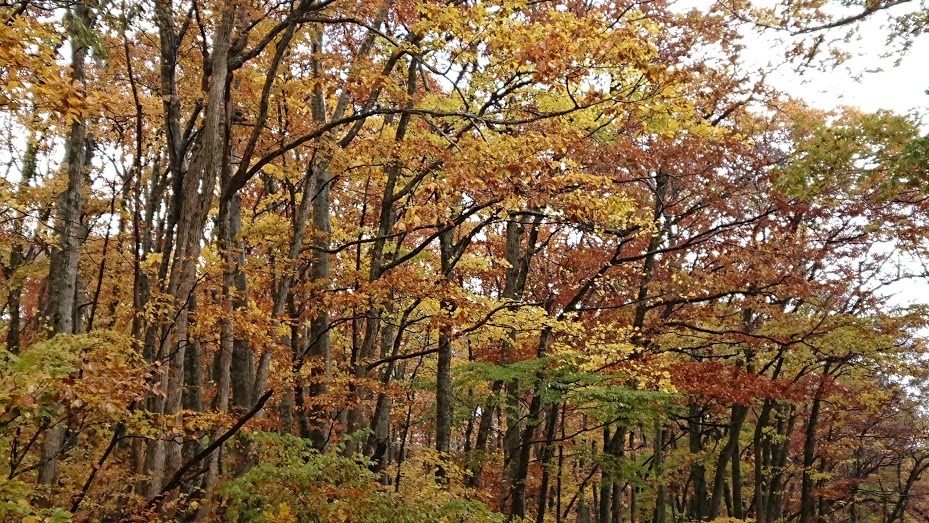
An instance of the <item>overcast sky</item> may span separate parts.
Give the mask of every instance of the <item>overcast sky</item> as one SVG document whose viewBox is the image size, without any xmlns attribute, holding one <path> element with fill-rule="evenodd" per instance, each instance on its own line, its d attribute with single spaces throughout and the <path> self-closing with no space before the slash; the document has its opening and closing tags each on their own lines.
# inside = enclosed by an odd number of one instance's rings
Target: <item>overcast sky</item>
<svg viewBox="0 0 929 523">
<path fill-rule="evenodd" d="M 823 71 L 809 70 L 800 75 L 785 69 L 769 78 L 775 86 L 796 96 L 803 98 L 813 105 L 826 109 L 841 105 L 855 106 L 867 111 L 887 109 L 902 113 L 914 111 L 925 117 L 924 128 L 929 122 L 929 95 L 925 94 L 929 86 L 929 37 L 918 38 L 911 49 L 903 55 L 882 56 L 888 52 L 886 41 L 887 29 L 880 18 L 861 25 L 858 40 L 843 45 L 856 56 L 837 68 Z M 766 37 L 759 42 L 763 52 L 771 53 Z M 899 58 L 900 65 L 894 65 Z"/>
<path fill-rule="evenodd" d="M 768 81 L 780 90 L 804 99 L 810 104 L 823 109 L 835 108 L 840 105 L 856 106 L 866 111 L 887 109 L 902 113 L 914 111 L 926 116 L 924 126 L 929 124 L 929 62 L 929 35 L 919 38 L 907 54 L 892 53 L 888 58 L 887 38 L 891 31 L 889 22 L 892 16 L 899 16 L 918 9 L 923 2 L 912 2 L 874 14 L 855 25 L 856 35 L 847 42 L 839 41 L 849 32 L 847 27 L 816 34 L 828 37 L 816 58 L 826 58 L 829 42 L 842 48 L 854 57 L 838 68 L 819 71 L 807 67 L 801 76 L 787 67 L 779 67 L 777 73 L 768 76 Z M 774 30 L 761 30 L 756 27 L 745 27 L 746 61 L 750 69 L 758 68 L 769 69 L 769 63 L 777 63 L 783 60 L 790 36 Z M 711 3 L 707 0 L 675 0 L 673 7 L 682 12 L 692 9 L 706 10 Z M 861 7 L 843 8 L 839 0 L 827 5 L 834 8 L 838 16 L 860 13 Z M 757 5 L 777 5 L 779 0 L 756 0 Z M 895 67 L 895 61 L 902 58 L 900 65 Z"/>
</svg>

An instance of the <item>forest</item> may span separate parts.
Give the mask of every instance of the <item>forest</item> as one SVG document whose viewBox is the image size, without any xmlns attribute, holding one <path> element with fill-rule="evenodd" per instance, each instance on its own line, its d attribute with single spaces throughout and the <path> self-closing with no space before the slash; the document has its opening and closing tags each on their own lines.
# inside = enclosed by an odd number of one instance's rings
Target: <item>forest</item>
<svg viewBox="0 0 929 523">
<path fill-rule="evenodd" d="M 14 522 L 113 522 L 424 523 L 929 522 L 929 305 L 895 295 L 929 287 L 929 138 L 919 113 L 819 108 L 773 85 L 777 72 L 832 71 L 835 83 L 853 82 L 837 69 L 860 50 L 861 25 L 880 17 L 886 63 L 905 57 L 929 25 L 929 7 L 909 0 L 726 0 L 684 3 L 659 0 L 11 0 L 0 3 L 0 482 L 0 520 Z M 748 51 L 775 40 L 761 65 Z"/>
</svg>

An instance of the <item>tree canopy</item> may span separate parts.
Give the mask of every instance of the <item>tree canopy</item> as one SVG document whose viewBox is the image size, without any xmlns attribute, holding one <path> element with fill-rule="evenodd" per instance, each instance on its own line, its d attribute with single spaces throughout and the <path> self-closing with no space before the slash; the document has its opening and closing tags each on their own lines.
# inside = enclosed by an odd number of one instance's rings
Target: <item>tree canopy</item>
<svg viewBox="0 0 929 523">
<path fill-rule="evenodd" d="M 772 2 L 725 0 L 694 10 L 665 1 L 403 0 L 172 0 L 116 2 L 27 0 L 0 5 L 0 203 L 0 449 L 0 519 L 14 521 L 506 522 L 837 521 L 892 523 L 929 518 L 929 407 L 925 400 L 929 308 L 895 301 L 888 286 L 926 283 L 929 140 L 916 116 L 846 107 L 824 111 L 775 88 L 744 56 L 747 39 L 772 30 L 790 43 L 779 60 L 799 69 L 835 63 L 849 51 L 841 38 L 871 16 L 890 14 L 893 53 L 903 53 L 929 22 L 926 11 L 903 0 Z"/>
</svg>

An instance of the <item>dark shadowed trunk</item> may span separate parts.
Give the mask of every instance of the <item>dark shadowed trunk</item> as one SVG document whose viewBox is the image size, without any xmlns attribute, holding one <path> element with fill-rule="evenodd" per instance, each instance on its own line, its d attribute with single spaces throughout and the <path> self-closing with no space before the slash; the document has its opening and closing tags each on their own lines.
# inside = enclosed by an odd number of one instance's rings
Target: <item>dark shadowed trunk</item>
<svg viewBox="0 0 929 523">
<path fill-rule="evenodd" d="M 452 349 L 452 327 L 447 323 L 448 319 L 444 319 L 445 323 L 441 325 L 439 330 L 436 399 L 436 450 L 440 453 L 446 454 L 450 451 L 451 430 L 453 411 L 453 403 L 451 376 Z M 442 277 L 443 283 L 447 283 L 451 278 L 454 267 L 453 254 L 454 227 L 439 235 Z M 442 313 L 451 315 L 453 305 L 444 299 L 441 304 Z M 444 467 L 439 467 L 438 471 L 440 475 L 444 477 Z"/>
<path fill-rule="evenodd" d="M 718 458 L 715 471 L 712 495 L 709 510 L 709 518 L 713 519 L 719 516 L 724 494 L 726 489 L 726 483 L 725 479 L 728 465 L 732 459 L 732 457 L 738 447 L 738 438 L 748 410 L 745 406 L 736 404 L 732 406 L 729 427 L 729 433 L 726 444 L 723 448 Z"/>
<path fill-rule="evenodd" d="M 817 438 L 816 434 L 824 391 L 831 367 L 831 362 L 827 362 L 825 366 L 811 406 L 805 431 L 803 454 L 803 468 L 801 486 L 801 502 L 800 523 L 812 523 L 816 516 L 816 505 L 813 493 L 814 482 L 813 477 L 813 467 L 816 457 Z"/>
<path fill-rule="evenodd" d="M 703 445 L 702 418 L 703 414 L 700 406 L 692 402 L 689 407 L 688 418 L 688 435 L 689 449 L 692 456 L 702 456 L 691 465 L 690 480 L 693 486 L 693 495 L 690 501 L 689 514 L 690 519 L 701 521 L 708 515 L 708 501 L 706 483 L 706 469 L 702 461 Z"/>
</svg>

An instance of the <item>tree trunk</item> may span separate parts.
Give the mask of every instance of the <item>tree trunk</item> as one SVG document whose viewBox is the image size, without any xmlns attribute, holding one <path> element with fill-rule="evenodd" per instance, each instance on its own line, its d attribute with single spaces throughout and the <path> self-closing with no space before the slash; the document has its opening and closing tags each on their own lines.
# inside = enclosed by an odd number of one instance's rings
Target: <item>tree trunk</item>
<svg viewBox="0 0 929 523">
<path fill-rule="evenodd" d="M 451 378 L 452 346 L 452 327 L 448 322 L 451 318 L 443 318 L 443 323 L 439 329 L 436 400 L 436 450 L 441 455 L 446 454 L 450 451 L 451 429 L 453 413 L 453 398 Z M 453 254 L 454 228 L 450 228 L 439 236 L 440 244 L 442 279 L 445 284 L 450 281 L 454 268 Z M 450 315 L 453 311 L 453 305 L 446 300 L 442 300 L 441 309 L 444 315 Z M 444 467 L 440 466 L 437 471 L 440 477 L 444 477 L 445 473 Z"/>
<path fill-rule="evenodd" d="M 81 117 L 72 121 L 66 147 L 66 165 L 67 189 L 57 197 L 55 222 L 56 240 L 51 252 L 49 271 L 49 304 L 48 315 L 52 334 L 75 334 L 75 298 L 78 286 L 79 252 L 83 227 L 81 222 L 82 206 L 82 195 L 86 168 L 89 162 L 88 134 L 86 120 Z M 85 64 L 88 47 L 80 35 L 92 27 L 91 13 L 84 1 L 78 1 L 72 9 L 72 20 L 69 25 L 71 49 L 71 79 L 74 84 L 86 85 Z M 52 485 L 58 482 L 58 456 L 64 444 L 66 425 L 57 422 L 46 433 L 41 452 L 41 463 L 38 470 L 38 483 Z"/>
<path fill-rule="evenodd" d="M 727 467 L 732 458 L 732 456 L 738 446 L 738 440 L 742 425 L 748 411 L 747 407 L 737 404 L 732 406 L 731 411 L 729 437 L 717 461 L 716 470 L 714 477 L 713 489 L 709 512 L 710 519 L 714 519 L 719 516 L 721 506 L 725 489 L 725 478 Z"/>
<path fill-rule="evenodd" d="M 758 418 L 753 438 L 754 454 L 754 497 L 755 517 L 756 523 L 767 523 L 766 498 L 764 484 L 765 480 L 764 475 L 765 458 L 768 453 L 767 448 L 770 442 L 768 437 L 764 435 L 764 431 L 767 427 L 770 419 L 770 415 L 773 405 L 773 400 L 766 399 L 762 407 L 762 411 Z"/>
<path fill-rule="evenodd" d="M 698 461 L 694 462 L 690 471 L 690 481 L 693 485 L 693 495 L 691 499 L 689 510 L 689 518 L 696 521 L 702 521 L 708 514 L 708 503 L 706 483 L 706 470 L 701 457 Z M 702 411 L 697 404 L 692 403 L 689 407 L 688 426 L 689 449 L 691 454 L 695 456 L 702 454 L 704 449 L 702 440 L 703 436 L 701 419 Z"/>
<path fill-rule="evenodd" d="M 14 354 L 19 354 L 21 339 L 21 315 L 22 279 L 15 274 L 25 262 L 23 243 L 17 240 L 11 245 L 9 266 L 5 277 L 10 283 L 7 302 L 7 306 L 9 313 L 9 321 L 6 339 L 7 349 Z M 35 177 L 37 164 L 37 156 L 39 145 L 34 131 L 27 140 L 20 177 L 18 194 L 22 195 Z M 13 228 L 14 235 L 23 235 L 24 218 L 18 218 L 14 221 Z"/>
<path fill-rule="evenodd" d="M 313 292 L 324 298 L 330 284 L 331 202 L 331 186 L 333 181 L 328 167 L 332 155 L 326 155 L 313 165 L 312 221 L 313 231 L 311 242 L 313 249 L 313 259 L 310 271 L 310 277 L 313 284 Z M 325 300 L 316 300 L 320 304 L 310 323 L 310 340 L 309 355 L 313 360 L 313 382 L 310 387 L 310 396 L 317 397 L 324 395 L 328 389 L 326 382 L 331 372 L 331 351 L 329 310 Z M 315 406 L 315 401 L 311 416 L 313 424 L 310 435 L 314 447 L 323 451 L 328 439 L 329 425 L 324 420 L 328 419 L 328 412 Z M 313 91 L 311 108 L 313 119 L 319 125 L 324 125 L 327 121 L 326 98 L 319 82 Z M 323 30 L 319 27 L 314 29 L 311 42 L 313 54 L 311 65 L 315 77 L 322 77 L 325 73 L 316 55 L 322 52 L 323 40 Z"/>
<path fill-rule="evenodd" d="M 219 413 L 226 413 L 229 409 L 232 386 L 232 365 L 235 348 L 234 311 L 236 299 L 233 295 L 236 287 L 236 279 L 242 276 L 240 264 L 242 259 L 239 255 L 243 246 L 235 240 L 241 231 L 241 201 L 237 193 L 225 203 L 221 202 L 219 221 L 219 247 L 223 261 L 223 277 L 220 297 L 223 316 L 219 319 L 220 329 L 218 368 L 214 379 L 216 383 L 216 394 L 214 398 L 214 410 Z M 203 481 L 203 488 L 206 494 L 205 500 L 201 505 L 197 514 L 204 518 L 209 512 L 210 491 L 216 483 L 219 473 L 221 449 L 217 449 L 208 458 L 208 469 Z M 212 441 L 222 436 L 223 429 L 217 429 L 211 436 Z M 229 171 L 223 171 L 222 176 L 225 182 Z M 189 347 L 197 347 L 198 343 L 194 341 Z"/>
<path fill-rule="evenodd" d="M 229 376 L 230 380 L 231 406 L 236 409 L 243 411 L 247 411 L 253 407 L 255 399 L 252 395 L 255 377 L 255 368 L 254 353 L 248 341 L 234 336 L 232 346 Z M 234 310 L 248 307 L 248 288 L 246 275 L 242 268 L 245 264 L 245 245 L 243 239 L 239 237 L 241 232 L 241 198 L 236 194 L 231 201 L 233 215 L 231 221 L 233 227 L 231 238 L 235 240 L 235 258 L 232 276 L 235 292 L 232 298 L 232 306 Z"/>
<path fill-rule="evenodd" d="M 653 467 L 657 482 L 655 514 L 654 523 L 666 523 L 666 509 L 666 487 L 662 478 L 663 470 L 663 451 L 665 436 L 665 430 L 660 420 L 655 420 L 654 459 Z"/>
<path fill-rule="evenodd" d="M 816 455 L 816 433 L 821 405 L 826 382 L 831 368 L 831 363 L 826 363 L 811 407 L 805 432 L 803 455 L 803 469 L 801 487 L 801 509 L 799 523 L 812 523 L 815 517 L 816 507 L 813 491 L 814 483 L 812 474 Z"/>
<path fill-rule="evenodd" d="M 743 504 L 742 489 L 741 466 L 741 456 L 738 439 L 736 439 L 731 455 L 731 469 L 733 516 L 737 519 L 743 519 Z"/>
<path fill-rule="evenodd" d="M 474 447 L 475 457 L 474 457 L 468 481 L 468 486 L 472 488 L 478 488 L 480 485 L 480 477 L 482 470 L 483 455 L 486 450 L 487 442 L 493 423 L 495 405 L 488 403 L 481 407 L 481 417 L 475 441 Z M 494 401 L 498 400 L 503 387 L 503 382 L 499 380 L 492 382 L 491 391 L 491 397 Z"/>
<path fill-rule="evenodd" d="M 392 404 L 391 399 L 386 392 L 396 367 L 396 360 L 392 360 L 387 365 L 385 369 L 381 370 L 380 379 L 383 390 L 378 393 L 373 414 L 370 422 L 371 434 L 368 439 L 365 449 L 365 454 L 372 459 L 372 464 L 369 468 L 375 472 L 381 472 L 386 467 L 390 444 L 389 437 L 389 421 Z M 396 357 L 400 350 L 403 334 L 409 315 L 415 307 L 415 305 L 404 311 L 399 323 L 399 328 L 391 323 L 385 322 L 380 334 L 380 357 L 385 358 L 389 356 Z M 386 313 L 391 313 L 394 305 L 389 304 Z"/>
<path fill-rule="evenodd" d="M 554 455 L 554 440 L 559 418 L 558 408 L 558 404 L 553 404 L 550 408 L 548 412 L 545 431 L 545 440 L 540 459 L 542 474 L 541 482 L 539 492 L 539 499 L 536 523 L 544 523 L 545 516 L 547 512 L 546 503 L 548 499 L 551 470 L 551 461 Z"/>
<path fill-rule="evenodd" d="M 166 326 L 167 334 L 156 358 L 166 360 L 166 372 L 162 379 L 162 387 L 168 397 L 156 400 L 156 413 L 176 418 L 181 410 L 184 378 L 185 350 L 188 343 L 188 299 L 195 290 L 197 261 L 200 249 L 200 242 L 216 183 L 224 162 L 224 118 L 227 108 L 226 90 L 228 71 L 228 53 L 234 18 L 234 6 L 225 4 L 221 7 L 222 21 L 213 39 L 212 70 L 208 82 L 208 90 L 201 141 L 194 155 L 190 170 L 182 182 L 180 211 L 177 227 L 176 244 L 172 261 L 168 290 L 179 310 L 175 324 Z M 164 441 L 160 436 L 151 443 L 147 468 L 150 476 L 146 495 L 150 500 L 159 494 L 165 476 L 172 474 L 181 464 L 180 446 L 175 441 Z"/>
<path fill-rule="evenodd" d="M 601 488 L 599 520 L 606 523 L 617 520 L 621 518 L 622 506 L 621 491 L 622 479 L 616 472 L 616 466 L 605 468 L 600 472 L 603 478 Z M 603 431 L 604 444 L 603 453 L 609 456 L 611 464 L 618 466 L 620 461 L 623 457 L 626 433 L 626 427 L 619 425 L 611 437 L 608 424 Z"/>
<path fill-rule="evenodd" d="M 300 191 L 302 196 L 293 218 L 293 234 L 286 259 L 276 288 L 273 294 L 273 302 L 271 316 L 273 320 L 280 321 L 284 315 L 288 304 L 293 298 L 291 291 L 297 276 L 297 261 L 304 247 L 308 225 L 310 221 L 314 178 L 311 174 L 312 164 L 308 169 Z M 254 382 L 251 396 L 256 399 L 264 394 L 270 369 L 273 351 L 266 349 L 259 359 L 258 365 L 254 375 Z M 291 346 L 291 336 L 284 334 L 279 341 L 284 346 Z"/>
<path fill-rule="evenodd" d="M 789 448 L 789 444 L 797 418 L 794 414 L 794 408 L 790 407 L 785 415 L 782 410 L 784 405 L 778 407 L 777 435 L 781 443 L 772 447 L 772 469 L 773 473 L 769 483 L 767 499 L 768 521 L 778 521 L 783 519 L 785 497 L 784 493 L 785 479 L 785 470 Z"/>
<path fill-rule="evenodd" d="M 513 479 L 510 485 L 511 508 L 510 516 L 514 518 L 525 518 L 526 502 L 526 483 L 532 447 L 532 442 L 537 428 L 541 423 L 542 393 L 541 389 L 544 385 L 544 377 L 541 372 L 536 375 L 535 390 L 530 405 L 525 428 L 521 434 Z M 538 351 L 538 358 L 544 357 L 551 341 L 551 329 L 545 328 L 540 335 Z"/>
<path fill-rule="evenodd" d="M 377 234 L 372 244 L 370 254 L 369 283 L 378 280 L 383 274 L 387 242 L 391 235 L 395 221 L 396 186 L 401 173 L 400 166 L 393 162 L 386 166 L 385 171 L 387 178 L 379 206 Z M 367 365 L 364 361 L 374 357 L 376 344 L 382 321 L 382 305 L 372 301 L 367 312 L 363 340 L 357 354 L 352 355 L 352 364 L 357 378 L 364 378 L 367 374 Z M 349 411 L 347 431 L 350 435 L 366 426 L 363 407 L 357 406 Z M 407 73 L 407 95 L 411 98 L 407 105 L 412 104 L 412 97 L 415 93 L 417 82 L 418 62 L 414 57 L 410 62 Z M 401 143 L 405 138 L 411 118 L 410 113 L 403 113 L 399 118 L 394 135 L 394 142 Z M 367 394 L 363 387 L 354 387 L 355 402 L 361 403 Z M 359 451 L 359 446 L 353 440 L 345 446 L 345 454 L 351 455 Z"/>
<path fill-rule="evenodd" d="M 609 522 L 612 518 L 612 488 L 613 484 L 612 471 L 610 467 L 601 466 L 601 477 L 600 494 L 598 516 L 598 522 Z M 608 456 L 611 445 L 610 429 L 608 424 L 603 429 L 603 454 Z"/>
<path fill-rule="evenodd" d="M 911 496 L 910 492 L 923 473 L 929 466 L 929 456 L 924 455 L 920 456 L 913 455 L 914 464 L 900 490 L 898 498 L 888 518 L 888 523 L 902 522 L 905 521 L 906 508 Z"/>
</svg>

